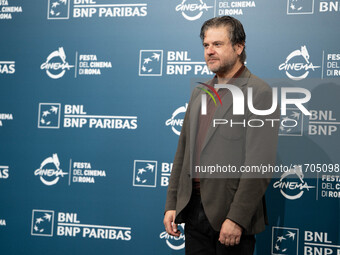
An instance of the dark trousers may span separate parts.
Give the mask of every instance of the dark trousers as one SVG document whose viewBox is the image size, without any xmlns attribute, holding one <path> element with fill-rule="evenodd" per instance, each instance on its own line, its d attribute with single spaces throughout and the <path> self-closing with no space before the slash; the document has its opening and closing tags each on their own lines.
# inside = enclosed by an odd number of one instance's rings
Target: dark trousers
<svg viewBox="0 0 340 255">
<path fill-rule="evenodd" d="M 219 237 L 219 232 L 214 230 L 211 226 L 205 214 L 201 201 L 200 195 L 192 195 L 191 199 L 188 205 L 185 210 L 186 217 L 185 232 L 185 255 L 190 255 L 252 255 L 254 251 L 255 245 L 255 239 L 254 235 L 242 235 L 241 238 L 240 244 L 233 246 L 226 246 L 222 244 L 218 241 Z"/>
</svg>

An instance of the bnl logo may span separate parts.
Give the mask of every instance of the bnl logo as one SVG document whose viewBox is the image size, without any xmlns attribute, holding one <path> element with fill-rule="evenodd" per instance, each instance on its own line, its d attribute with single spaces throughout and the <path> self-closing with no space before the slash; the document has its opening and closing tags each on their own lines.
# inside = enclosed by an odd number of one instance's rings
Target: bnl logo
<svg viewBox="0 0 340 255">
<path fill-rule="evenodd" d="M 285 120 L 294 120 L 297 125 L 293 127 L 286 127 L 281 124 L 279 130 L 279 136 L 302 136 L 303 134 L 303 115 L 301 111 L 299 109 L 295 108 L 287 108 L 287 113 L 285 116 L 281 116 L 281 121 L 280 123 Z"/>
<path fill-rule="evenodd" d="M 313 14 L 314 12 L 314 0 L 287 0 L 287 13 L 288 15 L 301 14 Z"/>
<path fill-rule="evenodd" d="M 163 54 L 163 50 L 140 50 L 139 69 L 139 76 L 162 76 L 162 70 Z"/>
<path fill-rule="evenodd" d="M 46 210 L 34 210 L 33 209 L 32 214 L 31 235 L 42 236 L 53 236 L 53 231 L 54 215 L 54 211 Z"/>
<path fill-rule="evenodd" d="M 277 227 L 273 227 L 272 230 L 272 243 L 271 254 L 274 255 L 298 255 L 298 245 L 299 229 L 295 228 Z"/>
<path fill-rule="evenodd" d="M 70 0 L 48 0 L 48 8 L 47 19 L 69 19 L 70 5 Z"/>
<path fill-rule="evenodd" d="M 56 129 L 60 128 L 60 117 L 61 105 L 58 103 L 40 103 L 39 106 L 38 126 L 38 128 L 52 128 Z"/>
<path fill-rule="evenodd" d="M 148 187 L 156 187 L 157 171 L 157 161 L 143 160 L 134 160 L 133 184 L 133 186 Z"/>
</svg>

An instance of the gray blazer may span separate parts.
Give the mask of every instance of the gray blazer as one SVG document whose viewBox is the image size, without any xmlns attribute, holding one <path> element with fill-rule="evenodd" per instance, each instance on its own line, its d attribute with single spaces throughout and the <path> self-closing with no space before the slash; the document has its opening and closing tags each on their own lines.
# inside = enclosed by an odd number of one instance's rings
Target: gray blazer
<svg viewBox="0 0 340 255">
<path fill-rule="evenodd" d="M 234 176 L 226 178 L 214 178 L 215 176 L 200 176 L 200 186 L 202 203 L 209 222 L 215 230 L 219 231 L 223 222 L 228 218 L 242 226 L 245 234 L 255 234 L 263 231 L 267 222 L 267 217 L 264 193 L 270 181 L 269 177 L 259 174 L 255 177 L 246 173 L 242 173 L 237 178 Z M 279 121 L 271 122 L 263 121 L 267 124 L 260 128 L 238 125 L 233 126 L 227 125 L 210 126 L 205 139 L 200 156 L 200 165 L 217 165 L 223 166 L 233 165 L 237 167 L 244 166 L 275 165 Z M 167 193 L 165 211 L 176 210 L 176 223 L 186 222 L 181 213 L 188 203 L 192 192 L 192 175 L 191 171 L 198 117 L 201 112 L 201 95 L 203 91 L 199 89 L 194 89 L 186 113 L 178 143 Z M 253 75 L 246 68 L 233 84 L 239 87 L 243 92 L 247 102 L 247 87 L 253 87 L 253 104 L 256 110 L 269 109 L 272 104 L 272 90 L 265 82 Z M 233 115 L 232 107 L 232 96 L 230 90 L 222 99 L 223 106 L 218 105 L 213 118 L 218 119 L 226 119 L 240 122 L 244 119 L 279 119 L 279 105 L 274 113 L 269 116 L 258 116 L 250 112 L 246 103 L 245 108 L 245 116 Z"/>
</svg>

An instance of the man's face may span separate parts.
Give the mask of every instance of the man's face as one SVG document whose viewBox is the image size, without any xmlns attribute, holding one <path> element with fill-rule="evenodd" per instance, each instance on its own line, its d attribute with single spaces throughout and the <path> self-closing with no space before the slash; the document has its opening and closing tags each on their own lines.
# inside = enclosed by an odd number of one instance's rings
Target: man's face
<svg viewBox="0 0 340 255">
<path fill-rule="evenodd" d="M 206 31 L 204 40 L 203 41 L 205 61 L 206 61 L 207 65 L 211 71 L 221 76 L 228 74 L 239 60 L 238 56 L 242 53 L 243 45 L 238 44 L 233 47 L 229 39 L 229 33 L 225 25 L 220 27 L 214 27 L 210 28 Z"/>
</svg>

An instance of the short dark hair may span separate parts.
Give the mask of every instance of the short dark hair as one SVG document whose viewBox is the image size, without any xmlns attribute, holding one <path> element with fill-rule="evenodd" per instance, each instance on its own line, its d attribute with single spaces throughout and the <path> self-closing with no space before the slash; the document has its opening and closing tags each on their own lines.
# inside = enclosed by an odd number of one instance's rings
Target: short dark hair
<svg viewBox="0 0 340 255">
<path fill-rule="evenodd" d="M 225 26 L 227 29 L 229 33 L 229 38 L 233 47 L 237 44 L 241 44 L 245 46 L 240 56 L 240 60 L 243 64 L 244 63 L 246 59 L 245 45 L 246 37 L 242 23 L 238 20 L 230 16 L 222 16 L 220 17 L 216 17 L 205 21 L 201 28 L 200 35 L 201 40 L 203 41 L 205 36 L 206 31 L 210 28 L 214 27 L 218 27 Z"/>
</svg>

